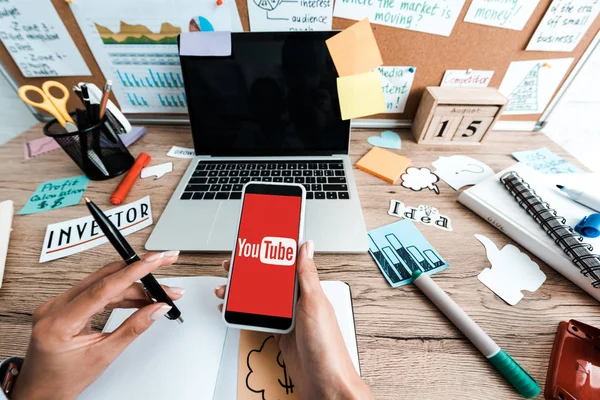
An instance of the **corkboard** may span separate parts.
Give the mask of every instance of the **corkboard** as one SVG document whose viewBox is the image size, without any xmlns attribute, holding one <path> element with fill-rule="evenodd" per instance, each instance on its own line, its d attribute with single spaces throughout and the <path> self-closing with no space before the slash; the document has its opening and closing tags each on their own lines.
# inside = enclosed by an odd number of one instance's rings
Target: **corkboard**
<svg viewBox="0 0 600 400">
<path fill-rule="evenodd" d="M 382 114 L 371 118 L 379 118 L 414 119 L 420 98 L 426 86 L 439 86 L 446 69 L 466 69 L 491 70 L 495 71 L 490 86 L 498 88 L 511 61 L 574 57 L 575 61 L 570 68 L 569 74 L 600 29 L 600 18 L 596 19 L 573 52 L 528 52 L 524 50 L 552 0 L 541 0 L 523 30 L 517 31 L 463 22 L 471 0 L 467 0 L 460 14 L 450 37 L 427 34 L 374 24 L 372 26 L 383 57 L 384 65 L 415 66 L 417 70 L 412 88 L 404 113 L 398 114 Z M 53 78 L 70 87 L 83 80 L 92 82 L 99 86 L 104 85 L 105 79 L 99 68 L 67 3 L 63 0 L 51 0 L 66 26 L 92 73 L 92 77 L 65 77 Z M 19 85 L 28 84 L 40 85 L 47 78 L 24 78 L 5 48 L 0 43 L 0 60 Z M 236 0 L 244 31 L 249 31 L 247 0 Z M 501 120 L 516 121 L 538 121 L 541 115 L 517 115 L 503 116 Z M 333 29 L 344 29 L 356 21 L 334 18 Z M 74 96 L 70 96 L 69 108 L 82 107 Z M 139 114 L 145 116 L 150 114 Z"/>
</svg>

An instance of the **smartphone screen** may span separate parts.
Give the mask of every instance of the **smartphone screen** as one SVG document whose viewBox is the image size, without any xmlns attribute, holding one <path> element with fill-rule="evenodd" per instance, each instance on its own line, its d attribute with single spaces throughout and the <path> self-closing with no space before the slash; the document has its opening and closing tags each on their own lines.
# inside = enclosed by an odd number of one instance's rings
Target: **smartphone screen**
<svg viewBox="0 0 600 400">
<path fill-rule="evenodd" d="M 303 194 L 302 188 L 297 186 L 254 184 L 248 184 L 245 189 L 238 233 L 236 240 L 232 259 L 230 277 L 225 313 L 225 320 L 231 324 L 254 326 L 279 330 L 289 329 L 292 325 L 296 286 L 296 263 L 301 225 Z"/>
</svg>

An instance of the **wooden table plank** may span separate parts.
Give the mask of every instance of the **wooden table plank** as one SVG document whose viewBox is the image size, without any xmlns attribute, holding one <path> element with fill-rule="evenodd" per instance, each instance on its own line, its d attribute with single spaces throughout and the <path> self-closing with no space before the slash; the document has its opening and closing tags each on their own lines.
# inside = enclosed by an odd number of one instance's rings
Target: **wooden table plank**
<svg viewBox="0 0 600 400">
<path fill-rule="evenodd" d="M 492 398 L 520 398 L 475 349 L 414 286 L 391 289 L 369 255 L 317 255 L 316 260 L 322 280 L 345 280 L 352 288 L 362 373 L 378 399 L 419 398 L 471 399 Z M 525 298 L 515 307 L 507 305 L 477 280 L 478 273 L 489 264 L 483 247 L 473 236 L 476 232 L 486 235 L 500 247 L 514 242 L 456 201 L 459 194 L 443 182 L 439 182 L 440 195 L 428 191 L 414 192 L 397 185 L 392 185 L 354 168 L 367 228 L 372 229 L 398 220 L 386 214 L 390 199 L 396 199 L 412 206 L 423 204 L 434 206 L 452 219 L 454 231 L 448 232 L 417 224 L 419 229 L 452 267 L 434 276 L 437 283 L 484 328 L 490 336 L 537 379 L 543 387 L 554 336 L 559 322 L 573 318 L 600 327 L 598 303 L 534 256 L 548 279 L 536 293 L 525 292 Z M 117 256 L 108 244 L 62 259 L 42 264 L 38 263 L 46 225 L 87 215 L 84 204 L 75 206 L 33 215 L 15 216 L 3 285 L 0 291 L 0 358 L 24 355 L 30 332 L 31 313 L 39 304 L 71 287 L 77 281 Z M 61 150 L 26 161 L 23 160 L 23 143 L 41 136 L 41 125 L 37 125 L 0 148 L 0 200 L 13 199 L 17 211 L 21 208 L 39 183 L 82 173 Z M 515 163 L 510 152 L 547 147 L 570 161 L 577 162 L 541 133 L 494 132 L 484 144 L 474 147 L 447 147 L 439 145 L 416 145 L 408 132 L 402 132 L 403 148 L 397 152 L 413 159 L 412 166 L 428 166 L 440 156 L 458 154 L 470 155 L 486 163 L 497 172 Z M 158 219 L 190 160 L 166 158 L 171 145 L 193 147 L 188 126 L 149 126 L 147 135 L 131 147 L 132 154 L 147 151 L 153 158 L 153 164 L 174 161 L 174 171 L 159 180 L 139 180 L 126 201 L 134 201 L 150 193 L 154 219 Z M 225 276 L 219 264 L 228 254 L 189 254 L 181 254 L 178 264 L 157 272 L 158 277 L 205 275 Z M 85 194 L 104 208 L 110 208 L 109 197 L 121 178 L 101 182 L 91 181 Z M 355 130 L 352 135 L 351 156 L 355 163 L 370 147 L 365 139 L 377 131 Z M 142 249 L 151 231 L 151 227 L 127 237 L 135 248 Z M 104 313 L 93 321 L 96 328 L 102 328 L 108 314 Z"/>
</svg>

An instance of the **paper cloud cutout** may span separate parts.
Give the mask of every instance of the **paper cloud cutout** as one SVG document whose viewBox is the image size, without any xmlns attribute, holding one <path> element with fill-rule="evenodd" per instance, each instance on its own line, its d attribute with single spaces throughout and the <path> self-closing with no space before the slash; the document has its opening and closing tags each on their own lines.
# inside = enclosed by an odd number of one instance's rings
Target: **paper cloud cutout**
<svg viewBox="0 0 600 400">
<path fill-rule="evenodd" d="M 433 173 L 432 173 L 430 169 L 425 167 L 419 168 L 415 167 L 411 167 L 406 170 L 406 172 L 401 176 L 402 180 L 402 186 L 406 188 L 410 189 L 414 191 L 420 191 L 425 188 L 432 190 L 439 195 L 439 189 L 435 182 L 439 182 L 439 177 Z"/>
<path fill-rule="evenodd" d="M 482 235 L 474 235 L 485 247 L 487 256 L 492 265 L 492 268 L 486 268 L 478 275 L 478 279 L 491 290 L 510 305 L 516 305 L 523 297 L 522 290 L 534 292 L 542 285 L 546 278 L 545 274 L 541 271 L 538 265 L 516 247 L 510 244 L 506 245 L 499 251 L 497 247 L 490 239 Z"/>
</svg>

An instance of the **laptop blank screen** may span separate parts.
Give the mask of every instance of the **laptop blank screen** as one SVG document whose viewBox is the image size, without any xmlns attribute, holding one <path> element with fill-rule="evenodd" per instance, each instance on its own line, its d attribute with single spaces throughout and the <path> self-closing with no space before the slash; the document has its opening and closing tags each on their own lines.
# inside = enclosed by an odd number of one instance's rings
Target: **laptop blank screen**
<svg viewBox="0 0 600 400">
<path fill-rule="evenodd" d="M 344 154 L 348 152 L 350 123 L 341 119 L 336 82 L 337 73 L 324 41 L 337 32 L 263 32 L 257 33 L 232 33 L 232 55 L 228 57 L 210 57 L 180 56 L 196 155 L 289 155 Z"/>
</svg>

